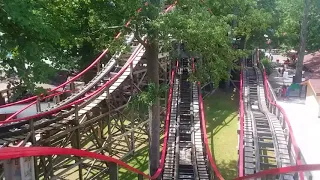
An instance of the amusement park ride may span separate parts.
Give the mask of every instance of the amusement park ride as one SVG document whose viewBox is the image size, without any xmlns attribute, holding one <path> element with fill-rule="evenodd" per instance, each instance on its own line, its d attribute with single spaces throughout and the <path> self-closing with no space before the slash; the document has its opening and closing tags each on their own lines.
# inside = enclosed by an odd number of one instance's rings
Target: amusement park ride
<svg viewBox="0 0 320 180">
<path fill-rule="evenodd" d="M 16 102 L 0 106 L 0 110 L 14 108 L 0 125 L 0 174 L 0 178 L 11 179 L 127 179 L 132 177 L 119 176 L 120 172 L 119 168 L 125 168 L 135 174 L 138 179 L 223 179 L 214 162 L 208 143 L 200 83 L 186 81 L 190 73 L 196 71 L 194 59 L 190 57 L 173 61 L 169 59 L 169 53 L 160 51 L 159 56 L 161 83 L 169 84 L 169 91 L 165 100 L 167 104 L 165 120 L 162 129 L 164 139 L 161 152 L 160 167 L 154 175 L 150 176 L 138 170 L 123 162 L 129 157 L 133 156 L 147 144 L 149 137 L 149 120 L 143 120 L 139 117 L 132 117 L 126 108 L 127 103 L 147 85 L 145 48 L 134 37 L 133 33 L 125 35 L 126 43 L 132 49 L 128 52 L 118 52 L 110 58 L 106 64 L 101 64 L 101 59 L 108 53 L 107 49 L 86 69 L 56 88 L 70 87 L 69 96 L 62 100 L 63 91 L 58 92 L 54 90 L 45 97 L 33 97 Z M 296 144 L 289 122 L 282 108 L 275 103 L 273 93 L 268 83 L 264 69 L 260 62 L 257 50 L 252 59 L 243 62 L 240 80 L 239 137 L 239 146 L 238 179 L 280 179 L 287 180 L 308 178 L 307 173 L 298 171 L 320 170 L 320 165 L 302 165 L 299 149 Z M 89 82 L 80 87 L 76 88 L 74 83 L 89 70 L 95 66 L 98 70 L 97 75 Z M 166 6 L 165 13 L 172 9 L 174 5 Z M 44 100 L 53 99 L 50 103 Z M 118 33 L 117 38 L 122 34 Z"/>
</svg>

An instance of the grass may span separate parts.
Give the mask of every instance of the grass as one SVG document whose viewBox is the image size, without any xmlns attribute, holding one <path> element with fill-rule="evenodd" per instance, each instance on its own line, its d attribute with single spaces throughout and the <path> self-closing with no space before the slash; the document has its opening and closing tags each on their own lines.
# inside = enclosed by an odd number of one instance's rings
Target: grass
<svg viewBox="0 0 320 180">
<path fill-rule="evenodd" d="M 149 164 L 148 147 L 148 143 L 146 143 L 146 147 L 143 147 L 135 153 L 136 154 L 125 161 L 129 163 L 127 164 L 147 174 L 149 173 Z M 138 178 L 137 174 L 130 172 L 123 168 L 122 167 L 119 171 L 119 179 L 137 180 Z"/>
<path fill-rule="evenodd" d="M 237 161 L 238 157 L 237 152 L 238 139 L 237 135 L 238 123 L 238 96 L 237 92 L 227 93 L 218 91 L 212 95 L 206 98 L 204 103 L 206 119 L 207 123 L 207 132 L 210 146 L 212 154 L 214 155 L 217 166 L 222 175 L 226 179 L 232 179 L 237 177 Z"/>
</svg>

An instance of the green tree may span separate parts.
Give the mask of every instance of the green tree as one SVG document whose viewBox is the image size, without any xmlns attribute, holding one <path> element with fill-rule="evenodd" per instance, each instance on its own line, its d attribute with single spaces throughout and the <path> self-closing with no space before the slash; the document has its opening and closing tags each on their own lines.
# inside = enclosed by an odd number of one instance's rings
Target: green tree
<svg viewBox="0 0 320 180">
<path fill-rule="evenodd" d="M 61 36 L 50 23 L 49 25 L 36 9 L 36 4 L 30 0 L 23 1 L 13 0 L 8 1 L 4 0 L 0 2 L 0 29 L 1 35 L 0 48 L 0 59 L 2 60 L 1 65 L 8 75 L 17 74 L 23 83 L 33 87 L 33 82 L 40 82 L 46 80 L 51 73 L 52 75 L 53 69 L 47 64 L 42 60 L 47 56 L 52 53 L 52 50 L 56 41 L 56 37 Z M 7 57 L 8 53 L 12 53 L 12 58 Z M 44 68 L 48 71 L 43 71 Z"/>
<path fill-rule="evenodd" d="M 305 52 L 307 40 L 308 27 L 308 23 L 309 17 L 308 19 L 311 4 L 311 0 L 304 0 L 304 7 L 302 23 L 301 22 L 300 38 L 299 53 L 298 60 L 296 64 L 296 70 L 294 82 L 296 83 L 300 83 L 302 81 L 302 77 L 303 63 Z"/>
<path fill-rule="evenodd" d="M 279 13 L 279 17 L 280 23 L 277 29 L 276 28 L 276 33 L 283 47 L 287 47 L 287 49 L 294 49 L 298 50 L 299 48 L 300 35 L 301 33 L 300 31 L 302 27 L 304 5 L 304 1 L 300 0 L 277 0 L 277 4 L 276 8 Z M 320 38 L 319 31 L 320 31 L 319 20 L 320 13 L 319 12 L 319 1 L 310 1 L 310 7 L 308 13 L 307 33 L 308 35 L 306 39 L 307 43 L 306 46 L 306 50 L 311 52 L 314 51 L 319 50 L 320 46 L 318 39 Z"/>
<path fill-rule="evenodd" d="M 148 4 L 135 20 L 134 26 L 135 36 L 139 41 L 146 49 L 147 65 L 147 69 L 148 81 L 154 85 L 155 91 L 159 91 L 159 65 L 158 61 L 159 45 L 158 43 L 159 39 L 159 30 L 155 21 L 159 18 L 159 13 L 162 7 L 162 3 L 158 0 L 149 0 Z M 160 131 L 160 104 L 159 97 L 155 96 L 152 104 L 150 108 L 151 112 L 150 131 L 150 148 L 149 152 L 150 170 L 150 174 L 154 174 L 159 166 L 159 155 Z M 148 34 L 146 40 L 142 40 L 140 34 Z"/>
<path fill-rule="evenodd" d="M 213 79 L 216 84 L 221 80 L 229 77 L 228 69 L 236 68 L 235 63 L 239 57 L 243 57 L 247 55 L 246 51 L 233 49 L 230 34 L 232 30 L 231 25 L 234 18 L 233 11 L 228 8 L 228 4 L 224 5 L 224 1 L 215 2 L 219 4 L 221 9 L 218 13 L 211 14 L 206 10 L 211 4 L 202 4 L 197 0 L 184 0 L 178 1 L 174 11 L 162 16 L 158 15 L 162 5 L 159 0 L 149 1 L 149 4 L 135 20 L 130 29 L 135 32 L 136 38 L 146 47 L 148 74 L 149 82 L 155 84 L 155 90 L 159 89 L 159 68 L 157 55 L 159 50 L 158 41 L 165 42 L 167 46 L 170 46 L 170 42 L 169 34 L 178 42 L 184 42 L 188 51 L 195 55 L 200 55 L 202 59 L 200 63 L 197 64 L 198 70 L 194 77 L 203 82 L 206 82 Z M 268 14 L 259 10 L 255 10 L 256 6 L 253 1 L 249 1 L 246 5 L 240 9 L 240 14 L 237 18 L 239 23 L 235 31 L 237 35 L 244 36 L 246 41 L 252 37 L 254 32 L 258 32 L 265 31 L 268 26 Z M 150 173 L 153 174 L 158 167 L 159 157 L 159 130 L 160 126 L 158 97 L 155 97 L 154 103 L 151 107 L 152 113 L 152 118 L 150 128 L 151 141 L 150 144 Z M 141 40 L 141 34 L 148 34 L 146 41 Z M 241 5 L 242 3 L 234 1 L 227 1 L 227 3 Z M 223 9 L 229 9 L 226 13 Z M 255 17 L 254 21 L 249 18 Z"/>
<path fill-rule="evenodd" d="M 24 1 L 14 0 L 0 0 L 0 26 L 1 38 L 0 45 L 1 49 L 0 53 L 1 65 L 5 69 L 8 76 L 15 74 L 19 77 L 21 83 L 29 89 L 34 89 L 34 83 L 46 83 L 49 77 L 53 75 L 57 69 L 75 69 L 80 70 L 87 66 L 104 49 L 109 46 L 114 36 L 121 28 L 125 22 L 135 11 L 139 3 L 132 3 L 128 4 L 125 0 L 120 0 L 115 2 L 102 0 L 96 1 L 78 0 L 80 1 L 68 1 L 56 0 L 58 1 L 42 0 L 37 1 L 29 0 Z M 12 53 L 12 58 L 6 58 L 8 53 Z M 115 51 L 118 46 L 113 46 L 111 53 Z M 44 60 L 50 60 L 51 64 L 46 63 Z M 90 75 L 87 81 L 91 79 Z"/>
</svg>

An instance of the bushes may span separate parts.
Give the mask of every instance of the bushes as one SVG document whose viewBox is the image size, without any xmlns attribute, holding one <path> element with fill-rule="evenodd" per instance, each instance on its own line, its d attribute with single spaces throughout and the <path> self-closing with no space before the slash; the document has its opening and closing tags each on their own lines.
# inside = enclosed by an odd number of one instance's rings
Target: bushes
<svg viewBox="0 0 320 180">
<path fill-rule="evenodd" d="M 266 72 L 268 76 L 272 73 L 273 69 L 271 62 L 266 58 L 263 58 L 262 61 L 261 61 L 265 68 Z"/>
</svg>

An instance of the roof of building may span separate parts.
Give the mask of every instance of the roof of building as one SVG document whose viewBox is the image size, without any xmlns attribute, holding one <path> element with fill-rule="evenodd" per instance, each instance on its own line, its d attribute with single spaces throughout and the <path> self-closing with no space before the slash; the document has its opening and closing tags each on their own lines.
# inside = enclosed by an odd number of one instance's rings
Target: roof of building
<svg viewBox="0 0 320 180">
<path fill-rule="evenodd" d="M 307 71 L 314 72 L 319 72 L 320 74 L 320 51 L 316 51 L 316 52 L 311 53 L 304 56 L 304 58 L 303 65 L 309 70 Z"/>
<path fill-rule="evenodd" d="M 320 79 L 310 79 L 306 81 L 301 84 L 307 84 L 311 87 L 313 91 L 316 96 L 320 96 Z"/>
</svg>

